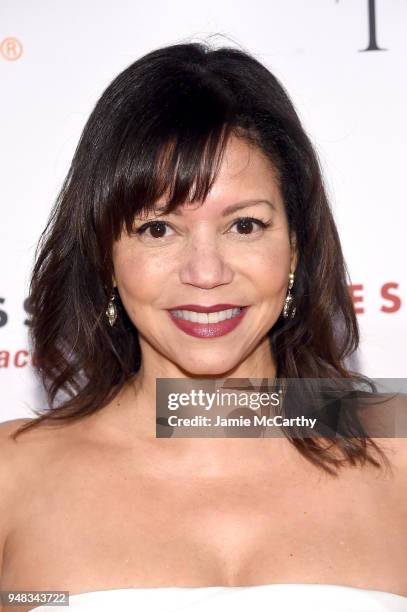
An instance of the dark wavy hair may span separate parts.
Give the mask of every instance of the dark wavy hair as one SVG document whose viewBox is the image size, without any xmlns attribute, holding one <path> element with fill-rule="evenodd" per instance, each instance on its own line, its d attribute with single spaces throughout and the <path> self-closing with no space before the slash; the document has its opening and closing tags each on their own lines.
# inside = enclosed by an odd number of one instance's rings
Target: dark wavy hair
<svg viewBox="0 0 407 612">
<path fill-rule="evenodd" d="M 347 284 L 349 278 L 335 224 L 325 191 L 318 157 L 282 84 L 260 61 L 244 50 L 227 47 L 213 49 L 206 43 L 181 43 L 157 49 L 137 60 L 116 77 L 101 96 L 85 125 L 68 173 L 37 246 L 29 291 L 31 317 L 29 335 L 38 374 L 46 391 L 49 405 L 45 411 L 36 411 L 36 418 L 20 427 L 15 436 L 43 422 L 75 420 L 103 408 L 140 369 L 141 357 L 137 331 L 126 313 L 115 288 L 120 320 L 110 328 L 105 313 L 112 290 L 112 247 L 124 228 L 130 233 L 136 213 L 153 211 L 156 200 L 168 192 L 167 214 L 185 202 L 204 201 L 216 177 L 228 138 L 235 134 L 260 148 L 274 165 L 284 202 L 290 231 L 296 238 L 298 260 L 293 291 L 297 315 L 293 318 L 280 317 L 269 332 L 270 346 L 276 358 L 278 378 L 342 378 L 360 382 L 368 378 L 348 370 L 344 361 L 359 347 L 358 325 Z M 373 447 L 385 461 L 387 457 L 371 437 L 339 438 L 327 446 L 315 438 L 288 438 L 306 458 L 334 476 L 341 465 L 369 462 L 380 468 L 367 446 Z"/>
</svg>

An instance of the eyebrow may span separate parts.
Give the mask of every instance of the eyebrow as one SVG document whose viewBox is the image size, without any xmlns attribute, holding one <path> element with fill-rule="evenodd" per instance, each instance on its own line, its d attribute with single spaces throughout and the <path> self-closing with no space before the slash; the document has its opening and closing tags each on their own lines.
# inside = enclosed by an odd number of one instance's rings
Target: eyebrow
<svg viewBox="0 0 407 612">
<path fill-rule="evenodd" d="M 249 200 L 244 200 L 229 206 L 225 208 L 222 212 L 221 216 L 225 217 L 239 210 L 246 208 L 250 206 L 261 204 L 268 204 L 274 211 L 277 210 L 275 204 L 269 200 L 263 199 L 251 199 Z M 179 216 L 183 213 L 176 209 L 170 214 L 172 214 Z M 165 210 L 164 208 L 155 209 L 160 212 Z"/>
</svg>

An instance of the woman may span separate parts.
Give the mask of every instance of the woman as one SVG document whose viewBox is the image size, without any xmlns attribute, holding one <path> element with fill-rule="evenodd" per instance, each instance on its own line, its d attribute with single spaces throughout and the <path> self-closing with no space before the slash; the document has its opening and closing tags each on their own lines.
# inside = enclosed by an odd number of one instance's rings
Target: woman
<svg viewBox="0 0 407 612">
<path fill-rule="evenodd" d="M 337 231 L 326 197 L 315 152 L 282 85 L 258 60 L 243 51 L 192 43 L 171 46 L 151 52 L 124 70 L 106 89 L 86 124 L 70 169 L 39 246 L 30 286 L 32 346 L 41 379 L 48 393 L 49 407 L 36 418 L 2 423 L 2 590 L 70 591 L 70 605 L 79 610 L 129 609 L 170 610 L 193 604 L 195 610 L 242 609 L 258 604 L 288 610 L 407 610 L 405 449 L 402 443 L 354 437 L 322 438 L 291 436 L 223 439 L 156 439 L 156 378 L 173 378 L 188 381 L 237 378 L 360 380 L 364 377 L 348 370 L 344 360 L 358 347 L 358 326 L 347 288 L 347 275 Z M 195 311 L 228 311 L 193 321 Z M 33 599 L 20 610 L 47 610 Z M 240 318 L 228 327 L 219 320 Z"/>
</svg>

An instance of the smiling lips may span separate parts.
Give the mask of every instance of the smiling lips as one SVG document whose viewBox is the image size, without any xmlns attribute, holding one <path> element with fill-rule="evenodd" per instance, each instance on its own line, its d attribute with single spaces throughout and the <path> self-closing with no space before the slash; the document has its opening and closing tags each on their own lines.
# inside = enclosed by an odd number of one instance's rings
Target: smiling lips
<svg viewBox="0 0 407 612">
<path fill-rule="evenodd" d="M 189 304 L 190 305 L 181 305 L 167 311 L 177 327 L 189 335 L 196 337 L 207 338 L 222 336 L 230 332 L 237 327 L 243 318 L 247 310 L 248 306 L 240 306 L 232 304 L 218 304 L 209 307 Z"/>
<path fill-rule="evenodd" d="M 183 310 L 201 313 L 210 313 L 236 308 L 242 308 L 242 305 L 232 304 L 218 304 L 211 306 L 206 306 L 191 304 L 186 304 L 182 305 L 179 305 L 171 309 L 172 311 L 179 310 Z"/>
</svg>

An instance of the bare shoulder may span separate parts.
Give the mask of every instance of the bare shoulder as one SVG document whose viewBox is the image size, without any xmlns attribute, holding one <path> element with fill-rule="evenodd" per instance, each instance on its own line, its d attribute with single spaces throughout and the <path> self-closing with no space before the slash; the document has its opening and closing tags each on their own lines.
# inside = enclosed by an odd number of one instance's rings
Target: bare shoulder
<svg viewBox="0 0 407 612">
<path fill-rule="evenodd" d="M 21 427 L 37 419 L 32 418 L 20 418 L 12 420 L 0 422 L 0 472 L 4 477 L 8 473 L 11 466 L 17 461 L 21 460 L 24 454 L 32 444 L 35 444 L 35 440 L 39 439 L 41 427 L 28 430 L 17 437 L 15 435 Z"/>
<path fill-rule="evenodd" d="M 32 442 L 33 436 L 28 433 L 14 439 L 14 435 L 20 427 L 34 420 L 30 418 L 20 418 L 15 420 L 4 421 L 0 423 L 0 488 L 1 492 L 0 501 L 0 509 L 4 511 L 4 506 L 9 498 L 9 494 L 18 486 L 18 473 L 25 464 L 29 443 Z M 0 521 L 1 526 L 4 521 Z"/>
<path fill-rule="evenodd" d="M 10 439 L 11 439 L 12 435 L 18 428 L 27 423 L 36 419 L 32 418 L 16 418 L 18 419 L 9 420 L 0 422 L 0 439 L 1 443 Z"/>
<path fill-rule="evenodd" d="M 50 451 L 55 444 L 49 430 L 40 423 L 36 426 L 15 436 L 22 427 L 38 420 L 34 418 L 19 418 L 11 420 L 0 422 L 0 590 L 2 586 L 2 577 L 4 573 L 4 564 L 8 545 L 18 523 L 29 504 L 33 489 L 33 484 L 38 481 L 48 462 Z"/>
<path fill-rule="evenodd" d="M 366 406 L 362 411 L 358 413 L 361 417 L 361 421 L 366 431 L 371 438 L 385 454 L 391 465 L 394 476 L 402 479 L 405 478 L 407 483 L 407 394 L 403 393 L 397 393 L 395 394 L 383 394 L 377 397 L 372 396 L 372 403 L 367 401 Z"/>
<path fill-rule="evenodd" d="M 386 437 L 372 438 L 384 453 L 390 464 L 393 481 L 399 488 L 400 493 L 407 502 L 407 394 L 399 394 L 385 402 L 381 408 L 382 411 L 380 416 L 383 424 L 383 431 L 386 431 Z"/>
<path fill-rule="evenodd" d="M 385 454 L 391 465 L 393 475 L 397 480 L 402 481 L 404 480 L 406 484 L 406 498 L 407 496 L 407 437 L 389 437 L 387 438 L 373 438 L 374 441 Z"/>
<path fill-rule="evenodd" d="M 2 489 L 2 493 L 4 490 L 4 485 L 9 481 L 13 482 L 15 475 L 13 469 L 24 451 L 25 445 L 20 443 L 14 439 L 14 435 L 20 427 L 33 420 L 30 418 L 21 418 L 13 420 L 0 422 L 0 474 Z M 0 499 L 4 499 L 3 494 Z"/>
<path fill-rule="evenodd" d="M 18 432 L 22 427 L 38 420 L 35 418 L 21 418 L 12 420 L 0 422 L 0 484 L 2 492 L 21 487 L 23 477 L 25 485 L 28 479 L 35 474 L 36 468 L 41 469 L 48 457 L 51 450 L 60 447 L 64 430 L 50 427 L 44 422 L 40 422 L 34 427 Z M 2 494 L 1 498 L 3 502 L 6 496 Z"/>
<path fill-rule="evenodd" d="M 18 445 L 13 438 L 13 434 L 24 424 L 32 420 L 29 418 L 20 418 L 0 423 L 0 489 L 1 493 L 0 498 L 0 576 L 4 548 L 11 524 L 12 516 L 12 510 L 16 501 L 20 480 L 19 476 L 21 472 L 24 461 L 22 449 L 24 445 Z"/>
</svg>

